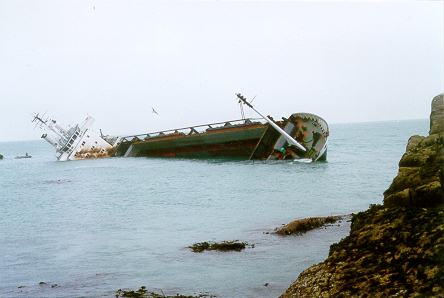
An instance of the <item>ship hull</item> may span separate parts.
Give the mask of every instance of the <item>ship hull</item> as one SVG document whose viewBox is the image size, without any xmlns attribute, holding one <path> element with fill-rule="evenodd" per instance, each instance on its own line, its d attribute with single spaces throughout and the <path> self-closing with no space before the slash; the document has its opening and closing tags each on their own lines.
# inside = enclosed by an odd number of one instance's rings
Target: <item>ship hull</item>
<svg viewBox="0 0 444 298">
<path fill-rule="evenodd" d="M 267 125 L 260 124 L 246 126 L 225 128 L 198 134 L 176 134 L 164 136 L 153 137 L 146 140 L 138 140 L 130 142 L 130 144 L 121 144 L 122 148 L 118 148 L 118 155 L 123 155 L 126 157 L 171 157 L 194 158 L 229 158 L 248 159 L 251 155 L 264 133 L 267 129 Z"/>
<path fill-rule="evenodd" d="M 250 119 L 245 119 L 185 128 L 133 136 L 123 137 L 115 150 L 115 156 L 132 157 L 170 157 L 193 158 L 221 158 L 250 160 L 283 159 L 325 160 L 328 131 L 328 125 L 323 119 L 315 115 L 306 113 L 296 113 L 285 119 L 275 122 L 282 130 L 296 139 L 302 145 L 305 150 L 289 145 L 286 138 L 272 126 L 267 123 L 255 122 Z"/>
</svg>

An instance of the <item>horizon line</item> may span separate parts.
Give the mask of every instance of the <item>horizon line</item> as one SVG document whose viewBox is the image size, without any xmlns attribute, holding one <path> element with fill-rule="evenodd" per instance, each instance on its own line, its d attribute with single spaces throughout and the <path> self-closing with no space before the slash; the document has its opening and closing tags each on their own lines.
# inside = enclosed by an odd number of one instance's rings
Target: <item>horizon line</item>
<svg viewBox="0 0 444 298">
<path fill-rule="evenodd" d="M 381 120 L 367 120 L 363 121 L 343 122 L 333 122 L 328 124 L 329 126 L 334 125 L 342 125 L 359 124 L 372 123 L 393 122 L 415 121 L 422 120 L 428 120 L 428 118 L 415 118 L 411 119 L 401 119 Z M 0 140 L 0 143 L 17 142 L 22 142 L 37 141 L 42 139 L 40 138 L 34 138 L 32 139 L 18 139 Z"/>
</svg>

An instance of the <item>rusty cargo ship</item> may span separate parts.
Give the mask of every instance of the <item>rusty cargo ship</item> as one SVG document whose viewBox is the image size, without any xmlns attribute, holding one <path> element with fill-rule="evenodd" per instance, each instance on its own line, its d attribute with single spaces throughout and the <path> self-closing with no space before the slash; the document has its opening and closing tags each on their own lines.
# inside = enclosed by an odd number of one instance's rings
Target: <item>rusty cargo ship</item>
<svg viewBox="0 0 444 298">
<path fill-rule="evenodd" d="M 288 144 L 286 139 L 268 123 L 264 123 L 258 119 L 244 119 L 196 126 L 177 129 L 123 137 L 116 148 L 115 156 L 134 157 L 170 157 L 193 158 L 221 158 L 244 159 L 301 159 L 326 160 L 327 149 L 325 145 L 328 137 L 328 127 L 322 119 L 316 115 L 305 113 L 296 113 L 287 118 L 275 122 L 307 149 L 305 152 Z"/>
<path fill-rule="evenodd" d="M 111 139 L 94 133 L 88 125 L 75 126 L 75 129 L 67 130 L 62 128 L 54 121 L 45 122 L 40 120 L 60 137 L 57 141 L 48 137 L 48 133 L 41 136 L 57 149 L 59 160 L 71 160 L 104 157 L 167 157 L 190 158 L 217 158 L 253 160 L 289 159 L 311 161 L 326 160 L 329 131 L 327 122 L 319 116 L 308 113 L 295 113 L 286 118 L 276 121 L 268 116 L 264 116 L 260 113 L 242 95 L 237 94 L 240 103 L 248 106 L 258 113 L 261 118 L 247 118 L 208 124 L 120 137 Z"/>
</svg>

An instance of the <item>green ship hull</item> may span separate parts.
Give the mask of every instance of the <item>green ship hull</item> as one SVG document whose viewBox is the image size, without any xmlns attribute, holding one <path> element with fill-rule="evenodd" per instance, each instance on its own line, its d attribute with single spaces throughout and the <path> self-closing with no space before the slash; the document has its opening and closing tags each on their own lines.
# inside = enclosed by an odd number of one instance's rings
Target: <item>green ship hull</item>
<svg viewBox="0 0 444 298">
<path fill-rule="evenodd" d="M 303 152 L 289 145 L 279 132 L 267 123 L 260 122 L 255 119 L 245 119 L 197 126 L 159 132 L 123 137 L 115 149 L 115 156 L 130 157 L 168 157 L 191 158 L 204 158 L 251 159 L 304 159 L 321 160 L 326 158 L 326 145 L 328 134 L 328 126 L 322 118 L 312 114 L 292 114 L 289 118 L 274 122 L 289 134 L 295 137 L 307 150 Z"/>
<path fill-rule="evenodd" d="M 231 158 L 248 159 L 266 130 L 268 125 L 260 124 L 251 124 L 249 125 L 241 125 L 233 127 L 220 128 L 212 130 L 208 130 L 203 133 L 193 133 L 189 134 L 181 133 L 174 133 L 167 135 L 162 135 L 141 140 L 135 139 L 121 143 L 117 149 L 117 156 L 134 157 L 146 156 L 157 157 L 171 157 L 194 158 Z"/>
</svg>

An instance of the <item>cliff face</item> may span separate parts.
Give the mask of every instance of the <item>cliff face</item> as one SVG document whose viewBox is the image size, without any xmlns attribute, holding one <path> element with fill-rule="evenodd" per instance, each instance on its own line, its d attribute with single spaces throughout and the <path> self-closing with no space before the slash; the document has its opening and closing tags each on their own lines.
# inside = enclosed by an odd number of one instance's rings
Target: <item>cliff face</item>
<svg viewBox="0 0 444 298">
<path fill-rule="evenodd" d="M 399 163 L 399 172 L 390 186 L 384 193 L 384 206 L 407 206 L 426 207 L 435 206 L 444 202 L 442 187 L 444 171 L 443 172 L 444 158 L 444 97 L 442 94 L 433 98 L 432 105 L 432 110 L 430 118 L 430 127 L 429 136 L 425 137 L 419 136 L 412 136 L 409 140 L 406 150 Z"/>
<path fill-rule="evenodd" d="M 323 262 L 306 269 L 281 297 L 328 297 L 369 296 L 373 297 L 426 295 L 431 296 L 444 297 L 444 196 L 442 187 L 444 172 L 444 98 L 442 94 L 433 98 L 429 137 L 413 136 L 409 139 L 406 151 L 399 164 L 399 172 L 388 189 L 384 193 L 384 204 L 371 206 L 368 210 L 354 215 L 352 221 L 350 235 L 331 247 L 328 258 Z"/>
</svg>

